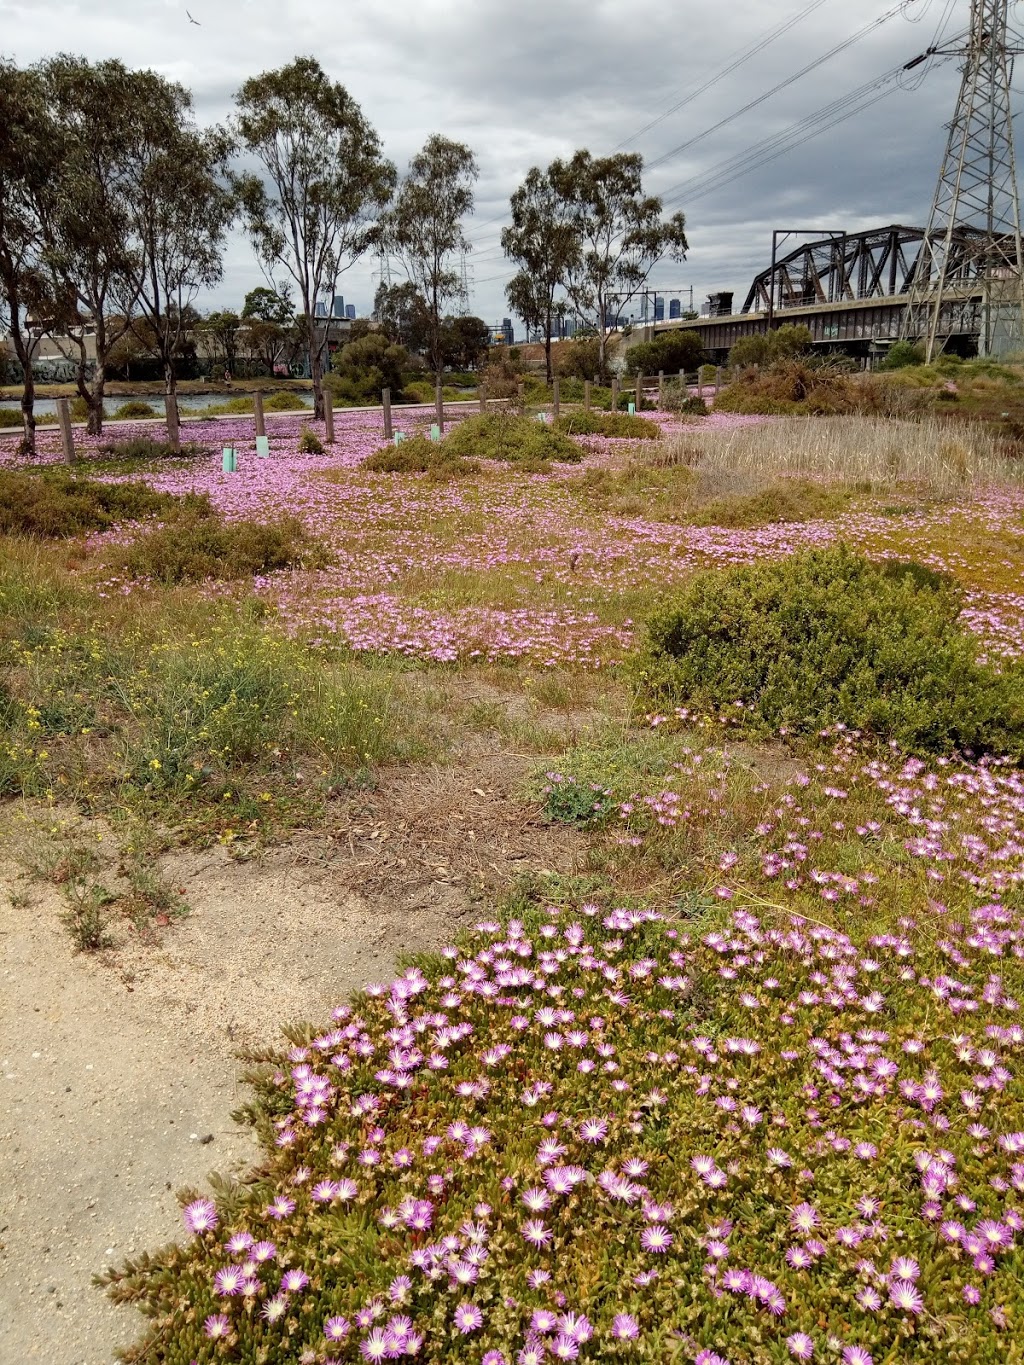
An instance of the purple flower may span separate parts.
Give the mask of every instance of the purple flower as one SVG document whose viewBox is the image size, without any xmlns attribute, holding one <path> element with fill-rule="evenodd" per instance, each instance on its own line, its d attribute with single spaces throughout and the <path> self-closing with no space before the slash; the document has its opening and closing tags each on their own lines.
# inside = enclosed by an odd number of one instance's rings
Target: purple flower
<svg viewBox="0 0 1024 1365">
<path fill-rule="evenodd" d="M 639 1323 L 633 1315 L 626 1313 L 620 1313 L 614 1317 L 611 1330 L 611 1334 L 615 1339 L 624 1341 L 636 1339 L 639 1335 Z"/>
<path fill-rule="evenodd" d="M 284 1273 L 281 1283 L 282 1289 L 289 1293 L 298 1293 L 309 1284 L 309 1276 L 300 1269 L 289 1269 Z"/>
<path fill-rule="evenodd" d="M 647 1227 L 642 1231 L 640 1240 L 643 1250 L 654 1253 L 664 1253 L 670 1248 L 674 1240 L 672 1233 L 663 1224 L 655 1224 Z"/>
<path fill-rule="evenodd" d="M 210 1231 L 216 1228 L 219 1222 L 214 1203 L 207 1199 L 198 1199 L 187 1205 L 184 1209 L 182 1215 L 186 1229 L 191 1233 L 197 1235 Z"/>
<path fill-rule="evenodd" d="M 791 1355 L 798 1360 L 812 1360 L 814 1353 L 814 1345 L 812 1340 L 805 1332 L 796 1332 L 787 1338 L 786 1345 Z"/>
<path fill-rule="evenodd" d="M 455 1325 L 461 1334 L 469 1334 L 479 1329 L 483 1324 L 483 1312 L 473 1303 L 462 1303 L 456 1309 L 454 1315 Z"/>
<path fill-rule="evenodd" d="M 556 1360 L 574 1360 L 578 1358 L 579 1352 L 579 1347 L 575 1339 L 562 1333 L 555 1340 L 551 1347 L 551 1353 Z"/>
<path fill-rule="evenodd" d="M 897 1279 L 892 1281 L 889 1286 L 889 1293 L 890 1301 L 898 1310 L 915 1314 L 922 1312 L 924 1305 L 923 1297 L 912 1281 Z"/>
<path fill-rule="evenodd" d="M 859 1346 L 850 1346 L 843 1349 L 842 1358 L 844 1365 L 873 1365 L 873 1358 L 867 1350 Z"/>
<path fill-rule="evenodd" d="M 231 1332 L 231 1323 L 226 1314 L 212 1314 L 206 1318 L 203 1329 L 206 1336 L 212 1339 L 226 1338 Z"/>
<path fill-rule="evenodd" d="M 531 1245 L 537 1247 L 545 1247 L 549 1245 L 552 1239 L 552 1233 L 541 1220 L 529 1220 L 521 1226 L 521 1236 Z"/>
<path fill-rule="evenodd" d="M 336 1315 L 327 1319 L 324 1324 L 323 1333 L 327 1340 L 333 1343 L 341 1342 L 346 1339 L 350 1331 L 350 1323 L 344 1316 Z"/>
</svg>

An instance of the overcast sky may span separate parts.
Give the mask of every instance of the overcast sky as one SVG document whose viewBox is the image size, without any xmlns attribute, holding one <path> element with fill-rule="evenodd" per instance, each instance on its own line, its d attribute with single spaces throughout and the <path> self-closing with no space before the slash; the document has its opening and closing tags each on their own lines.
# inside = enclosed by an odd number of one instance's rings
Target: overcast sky
<svg viewBox="0 0 1024 1365">
<path fill-rule="evenodd" d="M 690 252 L 683 265 L 660 265 L 654 278 L 660 285 L 692 287 L 697 308 L 709 290 L 735 289 L 740 305 L 754 273 L 768 264 L 772 227 L 862 228 L 895 222 L 925 223 L 959 80 L 956 61 L 934 61 L 912 73 L 886 98 L 772 161 L 755 156 L 751 171 L 698 193 L 725 164 L 914 57 L 944 31 L 947 42 L 966 29 L 970 0 L 719 0 L 517 0 L 188 0 L 195 26 L 178 0 L 0 0 L 0 51 L 25 65 L 60 50 L 150 67 L 192 88 L 200 122 L 222 121 L 231 111 L 233 93 L 247 76 L 282 65 L 298 54 L 312 54 L 356 98 L 400 170 L 432 131 L 465 141 L 475 150 L 480 166 L 475 215 L 468 223 L 473 311 L 492 323 L 506 313 L 502 287 L 509 274 L 498 244 L 509 196 L 529 168 L 585 146 L 598 156 L 623 145 L 661 163 L 645 172 L 645 189 L 686 213 Z M 222 284 L 199 305 L 240 308 L 246 290 L 264 281 L 241 235 L 230 241 Z M 345 274 L 340 289 L 362 314 L 370 309 L 375 261 L 362 261 Z M 740 117 L 715 126 L 867 27 L 864 36 Z M 647 131 L 641 130 L 749 50 L 755 55 Z M 792 17 L 797 23 L 771 43 L 762 40 Z"/>
</svg>

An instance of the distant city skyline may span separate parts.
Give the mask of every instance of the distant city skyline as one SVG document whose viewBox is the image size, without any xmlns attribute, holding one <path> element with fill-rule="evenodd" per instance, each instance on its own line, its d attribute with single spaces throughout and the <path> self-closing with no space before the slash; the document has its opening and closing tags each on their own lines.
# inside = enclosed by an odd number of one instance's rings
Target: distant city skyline
<svg viewBox="0 0 1024 1365">
<path fill-rule="evenodd" d="M 191 88 L 200 123 L 222 122 L 231 112 L 233 91 L 249 76 L 310 52 L 359 103 L 400 172 L 432 131 L 468 142 L 480 164 L 475 214 L 468 219 L 470 311 L 494 326 L 509 313 L 502 286 L 512 272 L 499 247 L 510 195 L 528 170 L 586 145 L 596 156 L 629 149 L 645 156 L 645 191 L 665 196 L 667 211 L 684 210 L 691 251 L 683 264 L 658 266 L 651 283 L 692 288 L 696 310 L 712 291 L 733 290 L 742 298 L 754 274 L 768 263 L 773 226 L 860 229 L 892 222 L 925 223 L 959 78 L 955 62 L 935 60 L 901 76 L 885 99 L 867 90 L 859 117 L 827 127 L 844 108 L 836 99 L 915 58 L 944 30 L 947 40 L 967 27 L 968 0 L 867 0 L 853 9 L 839 0 L 786 0 L 782 6 L 739 0 L 720 13 L 694 0 L 650 0 L 640 11 L 621 0 L 562 0 L 558 5 L 522 0 L 513 10 L 493 0 L 469 8 L 444 0 L 370 0 L 343 18 L 323 0 L 196 0 L 189 19 L 177 0 L 108 0 L 99 8 L 82 0 L 0 0 L 0 51 L 24 65 L 61 50 L 153 68 Z M 240 230 L 229 241 L 221 285 L 196 300 L 200 309 L 240 308 L 249 289 L 266 282 Z M 339 277 L 338 289 L 368 314 L 379 277 L 377 260 L 370 256 Z M 769 142 L 819 110 L 821 134 L 774 160 Z M 731 178 L 730 166 L 756 147 L 748 174 Z M 716 82 L 712 78 L 748 53 L 754 54 Z M 759 104 L 761 95 L 804 73 Z M 846 43 L 842 50 L 818 66 L 820 56 Z"/>
</svg>

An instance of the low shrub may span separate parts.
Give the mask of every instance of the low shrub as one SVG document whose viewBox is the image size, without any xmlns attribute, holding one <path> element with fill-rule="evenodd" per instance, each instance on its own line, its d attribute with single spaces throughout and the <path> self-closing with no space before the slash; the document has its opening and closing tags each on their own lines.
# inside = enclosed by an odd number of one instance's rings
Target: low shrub
<svg viewBox="0 0 1024 1365">
<path fill-rule="evenodd" d="M 713 498 L 695 509 L 690 520 L 693 525 L 740 528 L 777 523 L 797 523 L 833 517 L 848 508 L 851 496 L 849 490 L 802 480 L 780 480 L 763 489 L 749 493 L 741 493 Z"/>
<path fill-rule="evenodd" d="M 210 504 L 207 495 L 188 494 L 182 497 L 155 491 L 140 483 L 113 484 L 74 475 L 68 471 L 54 469 L 38 475 L 0 469 L 0 533 L 51 539 L 67 538 L 106 529 L 118 522 L 137 520 L 159 514 L 164 516 L 184 513 L 198 520 L 210 514 Z"/>
<path fill-rule="evenodd" d="M 324 454 L 324 445 L 315 432 L 304 424 L 300 432 L 297 448 L 300 453 L 309 454 Z"/>
<path fill-rule="evenodd" d="M 110 461 L 155 462 L 171 459 L 194 459 L 210 455 L 210 449 L 197 443 L 187 443 L 176 448 L 170 442 L 146 437 L 133 437 L 125 440 L 106 443 L 100 447 L 100 453 Z"/>
<path fill-rule="evenodd" d="M 878 368 L 885 371 L 893 371 L 924 364 L 924 351 L 920 344 L 904 340 L 894 343 Z"/>
<path fill-rule="evenodd" d="M 698 574 L 647 622 L 646 641 L 632 664 L 640 687 L 651 700 L 731 713 L 756 731 L 815 736 L 827 727 L 842 725 L 897 744 L 910 753 L 992 752 L 1024 758 L 1024 677 L 1012 667 L 1002 674 L 978 661 L 979 643 L 959 622 L 963 594 L 951 580 L 915 563 L 876 564 L 842 546 L 798 555 L 785 560 Z"/>
<path fill-rule="evenodd" d="M 320 567 L 329 561 L 325 545 L 309 534 L 299 519 L 287 516 L 269 524 L 246 520 L 227 522 L 216 516 L 183 517 L 154 530 L 113 554 L 113 562 L 135 577 L 149 577 L 168 584 L 187 581 L 239 579 L 297 566 Z"/>
<path fill-rule="evenodd" d="M 404 385 L 400 397 L 407 402 L 425 405 L 434 404 L 436 397 L 436 390 L 433 382 L 428 379 L 408 382 Z M 442 402 L 453 402 L 465 400 L 466 396 L 465 391 L 445 384 L 442 388 Z M 379 402 L 380 394 L 378 390 L 375 401 Z M 491 396 L 499 397 L 504 395 L 495 394 Z M 375 400 L 367 399 L 365 401 L 370 402 Z M 393 392 L 392 399 L 397 396 Z"/>
<path fill-rule="evenodd" d="M 688 386 L 675 379 L 664 382 L 662 394 L 661 406 L 664 410 L 677 412 L 682 414 L 703 416 L 708 414 L 708 405 L 702 397 L 690 394 Z"/>
<path fill-rule="evenodd" d="M 496 413 L 468 418 L 455 427 L 445 438 L 443 444 L 452 455 L 518 463 L 542 463 L 548 461 L 579 463 L 584 453 L 564 432 L 536 420 L 507 413 Z"/>
<path fill-rule="evenodd" d="M 0 407 L 0 430 L 5 429 L 20 429 L 23 424 L 22 413 L 20 407 L 15 408 L 7 407 Z"/>
<path fill-rule="evenodd" d="M 655 374 L 659 371 L 692 371 L 697 369 L 704 355 L 700 335 L 696 330 L 681 329 L 658 333 L 652 341 L 637 344 L 629 348 L 625 355 L 625 372 L 634 375 L 639 371 L 645 374 Z"/>
<path fill-rule="evenodd" d="M 426 474 L 439 482 L 469 476 L 480 471 L 480 464 L 451 453 L 446 442 L 434 442 L 420 434 L 397 445 L 386 445 L 364 460 L 361 468 L 378 473 Z"/>
<path fill-rule="evenodd" d="M 571 435 L 597 435 L 620 439 L 661 439 L 662 431 L 658 423 L 633 414 L 595 411 L 575 411 L 561 416 L 557 423 L 557 429 Z"/>
<path fill-rule="evenodd" d="M 117 408 L 114 414 L 114 419 L 121 420 L 150 419 L 159 415 L 156 409 L 148 403 L 140 400 L 130 400 Z"/>
<path fill-rule="evenodd" d="M 859 388 L 851 376 L 835 366 L 812 366 L 799 358 L 780 362 L 764 369 L 754 366 L 741 370 L 715 399 L 716 410 L 744 414 L 779 415 L 829 415 L 855 412 L 859 405 Z"/>
<path fill-rule="evenodd" d="M 299 394 L 291 391 L 278 391 L 263 400 L 264 411 L 271 412 L 297 411 L 308 410 L 308 406 Z"/>
<path fill-rule="evenodd" d="M 769 332 L 752 334 L 737 341 L 729 352 L 729 365 L 734 368 L 753 365 L 762 366 L 771 366 L 811 352 L 813 345 L 813 338 L 808 326 L 796 324 L 787 324 Z"/>
</svg>

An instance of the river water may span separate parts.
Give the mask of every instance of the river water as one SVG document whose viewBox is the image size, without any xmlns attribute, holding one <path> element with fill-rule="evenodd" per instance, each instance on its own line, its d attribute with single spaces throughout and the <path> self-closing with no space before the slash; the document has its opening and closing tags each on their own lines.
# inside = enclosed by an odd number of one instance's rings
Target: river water
<svg viewBox="0 0 1024 1365">
<path fill-rule="evenodd" d="M 203 411 L 210 407 L 225 403 L 234 395 L 221 393 L 194 393 L 178 395 L 179 409 L 189 409 Z M 49 398 L 37 398 L 34 407 L 37 416 L 56 415 L 56 400 Z M 106 399 L 105 410 L 107 420 L 112 420 L 118 407 L 136 399 L 124 396 Z M 164 415 L 163 395 L 139 396 L 138 401 L 148 403 L 159 417 Z M 19 410 L 20 398 L 0 398 L 0 410 Z M 308 408 L 312 408 L 312 393 L 299 392 L 298 396 Z M 265 393 L 264 400 L 272 396 Z"/>
</svg>

